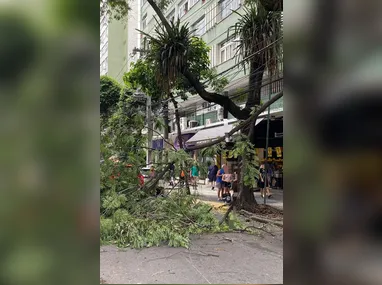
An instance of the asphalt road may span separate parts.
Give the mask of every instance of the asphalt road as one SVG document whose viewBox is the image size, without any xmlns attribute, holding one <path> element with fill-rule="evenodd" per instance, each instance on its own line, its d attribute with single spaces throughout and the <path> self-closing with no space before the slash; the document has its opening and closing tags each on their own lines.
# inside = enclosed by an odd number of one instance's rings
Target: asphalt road
<svg viewBox="0 0 382 285">
<path fill-rule="evenodd" d="M 265 233 L 264 237 L 237 233 L 213 234 L 192 237 L 192 244 L 189 250 L 182 248 L 159 247 L 147 248 L 141 250 L 125 249 L 119 249 L 113 246 L 105 246 L 101 247 L 100 257 L 101 263 L 100 267 L 102 279 L 108 284 L 283 284 L 283 254 L 282 231 L 275 238 Z"/>
</svg>

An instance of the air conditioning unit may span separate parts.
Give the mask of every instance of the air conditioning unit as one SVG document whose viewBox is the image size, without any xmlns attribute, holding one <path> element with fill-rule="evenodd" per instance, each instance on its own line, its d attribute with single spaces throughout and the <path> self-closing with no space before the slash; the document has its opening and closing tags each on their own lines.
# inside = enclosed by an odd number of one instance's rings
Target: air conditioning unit
<svg viewBox="0 0 382 285">
<path fill-rule="evenodd" d="M 180 119 L 180 123 L 181 129 L 182 131 L 186 129 L 187 129 L 187 118 L 185 117 L 181 117 Z"/>
<path fill-rule="evenodd" d="M 208 103 L 210 102 L 203 102 L 202 107 L 204 108 L 208 108 L 210 104 Z"/>
<path fill-rule="evenodd" d="M 207 127 L 209 125 L 212 123 L 212 120 L 210 119 L 206 119 L 206 123 L 205 121 Z"/>
<path fill-rule="evenodd" d="M 193 128 L 198 126 L 198 122 L 194 120 L 190 120 L 189 123 L 189 128 Z"/>
</svg>

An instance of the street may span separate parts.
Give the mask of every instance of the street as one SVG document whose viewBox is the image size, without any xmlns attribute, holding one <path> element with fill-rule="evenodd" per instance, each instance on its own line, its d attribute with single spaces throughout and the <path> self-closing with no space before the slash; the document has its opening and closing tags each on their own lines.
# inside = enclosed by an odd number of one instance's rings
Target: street
<svg viewBox="0 0 382 285">
<path fill-rule="evenodd" d="M 271 231 L 274 237 L 264 232 L 254 235 L 250 235 L 243 233 L 227 233 L 193 236 L 190 248 L 173 248 L 166 246 L 146 248 L 141 250 L 129 249 L 119 249 L 114 246 L 102 246 L 100 254 L 101 266 L 101 281 L 107 284 L 278 284 L 283 283 L 283 234 L 282 229 L 275 227 Z M 208 202 L 217 202 L 217 192 L 207 185 L 199 184 L 197 190 L 192 190 L 193 193 L 200 195 L 201 200 Z M 283 190 L 273 190 L 273 198 L 269 199 L 266 203 L 280 209 L 283 209 Z M 263 199 L 260 199 L 260 193 L 256 192 L 256 198 L 259 203 L 263 203 Z"/>
<path fill-rule="evenodd" d="M 128 249 L 119 249 L 113 246 L 101 246 L 100 259 L 101 279 L 108 284 L 283 284 L 283 253 L 282 232 L 279 231 L 275 238 L 268 235 L 262 237 L 236 233 L 213 234 L 192 237 L 192 244 L 189 250 L 182 248 L 172 248 L 165 246 L 148 248 L 140 250 Z"/>
</svg>

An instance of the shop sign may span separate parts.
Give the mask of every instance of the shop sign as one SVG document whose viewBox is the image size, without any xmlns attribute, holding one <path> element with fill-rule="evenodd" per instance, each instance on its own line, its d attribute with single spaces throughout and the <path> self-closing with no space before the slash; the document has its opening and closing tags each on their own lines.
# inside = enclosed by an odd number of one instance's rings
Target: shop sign
<svg viewBox="0 0 382 285">
<path fill-rule="evenodd" d="M 282 157 L 282 151 L 281 147 L 276 147 L 276 151 L 277 155 L 278 158 Z"/>
</svg>

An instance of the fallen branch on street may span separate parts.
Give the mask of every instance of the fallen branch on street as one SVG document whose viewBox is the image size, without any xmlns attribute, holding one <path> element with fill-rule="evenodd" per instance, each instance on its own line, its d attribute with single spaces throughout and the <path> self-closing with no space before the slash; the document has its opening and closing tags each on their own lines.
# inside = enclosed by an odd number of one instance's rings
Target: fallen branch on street
<svg viewBox="0 0 382 285">
<path fill-rule="evenodd" d="M 272 233 L 264 229 L 264 224 L 262 227 L 248 226 L 246 228 L 242 229 L 236 229 L 233 231 L 242 232 L 251 232 L 247 229 L 252 228 L 257 229 L 265 232 L 269 234 L 274 237 L 275 235 Z"/>
<path fill-rule="evenodd" d="M 240 212 L 249 218 L 256 221 L 268 224 L 273 224 L 280 227 L 283 227 L 283 223 L 278 221 L 271 220 L 269 219 L 261 218 L 257 216 L 252 213 L 245 210 L 241 210 Z"/>
<path fill-rule="evenodd" d="M 221 225 L 227 220 L 228 216 L 233 209 L 233 204 L 232 204 L 227 211 L 220 222 L 219 221 L 219 226 Z"/>
</svg>

